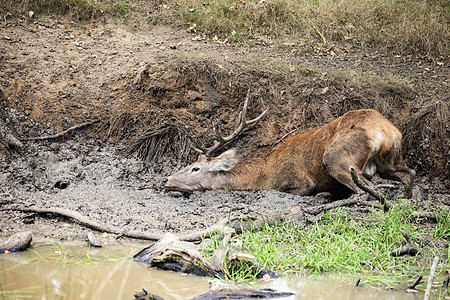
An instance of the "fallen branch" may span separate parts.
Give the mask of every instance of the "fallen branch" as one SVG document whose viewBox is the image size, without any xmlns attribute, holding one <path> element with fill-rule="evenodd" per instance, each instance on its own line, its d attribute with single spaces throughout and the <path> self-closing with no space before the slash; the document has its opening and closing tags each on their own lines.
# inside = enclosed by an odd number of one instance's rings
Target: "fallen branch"
<svg viewBox="0 0 450 300">
<path fill-rule="evenodd" d="M 100 121 L 100 120 L 97 119 L 92 121 L 87 122 L 71 127 L 68 129 L 56 134 L 48 136 L 35 137 L 29 138 L 23 138 L 20 140 L 27 141 L 38 141 L 54 139 L 61 137 L 81 128 L 89 126 L 96 123 Z"/>
<path fill-rule="evenodd" d="M 198 247 L 192 242 L 181 241 L 173 234 L 167 232 L 161 240 L 143 249 L 133 256 L 134 259 L 144 263 L 149 267 L 202 276 L 212 276 L 223 279 L 229 277 L 231 270 L 235 270 L 244 267 L 248 270 L 247 272 L 256 278 L 278 278 L 279 274 L 256 262 L 254 256 L 227 248 L 225 245 L 217 248 L 210 263 L 200 252 Z"/>
<path fill-rule="evenodd" d="M 396 257 L 402 256 L 407 254 L 412 255 L 416 255 L 418 252 L 416 245 L 413 242 L 409 236 L 405 231 L 401 230 L 400 230 L 404 237 L 407 243 L 407 244 L 399 248 L 392 250 L 390 254 L 391 256 Z"/>
<path fill-rule="evenodd" d="M 271 298 L 286 297 L 295 295 L 294 293 L 288 292 L 281 292 L 270 288 L 258 289 L 246 286 L 236 286 L 238 285 L 224 283 L 217 279 L 209 280 L 210 287 L 209 291 L 193 298 L 190 300 L 208 300 L 231 299 L 240 299 Z"/>
<path fill-rule="evenodd" d="M 356 204 L 361 204 L 367 206 L 372 206 L 373 204 L 372 202 L 368 201 L 368 195 L 364 195 L 360 196 L 356 195 L 354 197 L 347 199 L 340 200 L 325 204 L 320 205 L 313 207 L 303 208 L 303 211 L 310 214 L 314 215 L 318 215 L 319 213 L 339 207 L 348 206 Z"/>
<path fill-rule="evenodd" d="M 442 284 L 443 288 L 447 290 L 450 282 L 450 277 L 446 277 L 448 278 L 444 280 Z"/>
<path fill-rule="evenodd" d="M 424 300 L 428 300 L 430 296 L 432 285 L 434 278 L 436 269 L 439 261 L 439 257 L 437 256 L 435 256 L 430 270 L 430 274 L 428 279 L 427 286 L 424 298 Z"/>
<path fill-rule="evenodd" d="M 194 243 L 179 240 L 173 233 L 167 233 L 159 241 L 143 249 L 133 256 L 133 258 L 146 264 L 147 266 L 164 270 L 168 270 L 201 276 L 215 276 L 219 278 L 224 278 L 220 270 L 216 270 L 212 264 L 203 257 Z"/>
<path fill-rule="evenodd" d="M 419 275 L 416 279 L 408 288 L 409 289 L 415 289 L 416 286 L 422 281 L 423 277 L 422 275 Z"/>
<path fill-rule="evenodd" d="M 138 239 L 149 240 L 159 240 L 165 235 L 162 233 L 158 233 L 144 232 L 133 230 L 124 233 L 122 228 L 115 227 L 102 224 L 85 216 L 78 212 L 73 210 L 56 207 L 45 208 L 34 206 L 27 207 L 5 207 L 0 210 L 13 210 L 25 212 L 31 212 L 44 214 L 49 213 L 55 214 L 74 219 L 83 225 L 97 231 L 115 234 L 122 234 L 122 236 Z M 226 224 L 228 219 L 225 218 L 213 226 L 204 230 L 178 236 L 179 239 L 183 241 L 197 241 L 205 236 L 221 230 Z"/>
<path fill-rule="evenodd" d="M 386 200 L 381 194 L 376 192 L 372 187 L 368 186 L 360 179 L 353 166 L 350 166 L 349 170 L 351 174 L 353 180 L 356 185 L 362 190 L 368 193 L 374 197 L 379 200 L 380 203 L 383 208 L 384 212 L 387 212 L 390 208 L 390 204 L 389 206 Z"/>
</svg>

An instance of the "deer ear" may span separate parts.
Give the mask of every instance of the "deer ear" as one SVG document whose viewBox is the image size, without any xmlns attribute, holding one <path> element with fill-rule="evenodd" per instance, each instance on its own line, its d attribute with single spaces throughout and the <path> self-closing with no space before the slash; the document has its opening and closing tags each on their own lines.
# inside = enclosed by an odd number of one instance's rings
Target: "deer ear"
<svg viewBox="0 0 450 300">
<path fill-rule="evenodd" d="M 237 160 L 237 156 L 236 152 L 237 152 L 236 148 L 230 148 L 230 149 L 224 152 L 216 158 L 221 159 L 231 159 L 236 158 Z"/>
<path fill-rule="evenodd" d="M 212 162 L 211 167 L 211 171 L 230 171 L 240 160 L 240 159 L 236 154 L 236 150 L 235 148 L 231 148 L 220 155 Z"/>
</svg>

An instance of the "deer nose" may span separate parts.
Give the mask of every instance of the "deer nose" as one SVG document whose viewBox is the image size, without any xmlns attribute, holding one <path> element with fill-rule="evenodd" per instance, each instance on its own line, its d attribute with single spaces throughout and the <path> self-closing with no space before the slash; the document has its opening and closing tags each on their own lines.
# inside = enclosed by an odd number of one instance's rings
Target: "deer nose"
<svg viewBox="0 0 450 300">
<path fill-rule="evenodd" d="M 163 179 L 162 184 L 164 185 L 168 182 L 168 178 L 164 178 L 166 179 Z"/>
</svg>

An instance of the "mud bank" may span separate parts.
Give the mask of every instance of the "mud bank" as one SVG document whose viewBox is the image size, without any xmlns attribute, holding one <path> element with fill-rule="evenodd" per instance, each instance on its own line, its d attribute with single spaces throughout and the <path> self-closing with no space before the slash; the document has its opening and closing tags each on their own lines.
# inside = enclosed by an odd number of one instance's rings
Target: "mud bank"
<svg viewBox="0 0 450 300">
<path fill-rule="evenodd" d="M 259 45 L 252 48 L 217 44 L 212 41 L 194 42 L 186 31 L 167 27 L 152 27 L 150 31 L 130 31 L 125 26 L 110 23 L 76 24 L 50 17 L 24 24 L 10 21 L 0 25 L 0 88 L 5 96 L 1 101 L 1 120 L 18 140 L 55 134 L 78 124 L 99 120 L 95 124 L 57 139 L 38 141 L 24 141 L 21 147 L 9 144 L 4 137 L 0 138 L 0 189 L 2 206 L 21 205 L 55 206 L 75 210 L 98 221 L 127 229 L 184 232 L 205 228 L 228 216 L 239 218 L 286 213 L 300 223 L 309 221 L 299 208 L 334 201 L 327 193 L 311 197 L 299 197 L 274 191 L 238 192 L 208 191 L 187 195 L 165 192 L 161 186 L 162 179 L 194 159 L 196 155 L 189 146 L 194 143 L 209 145 L 212 140 L 211 123 L 221 118 L 225 132 L 233 127 L 233 121 L 247 90 L 251 89 L 251 114 L 256 116 L 265 109 L 270 110 L 261 124 L 249 131 L 234 144 L 245 158 L 262 153 L 275 147 L 291 135 L 326 123 L 352 109 L 375 108 L 402 129 L 405 138 L 404 151 L 407 164 L 415 169 L 419 176 L 412 201 L 427 209 L 450 205 L 449 180 L 448 129 L 449 106 L 446 74 L 448 68 L 412 58 L 394 58 L 358 53 L 340 53 L 336 56 L 310 55 L 300 56 L 286 49 L 278 49 L 270 45 Z M 10 211 L 0 211 L 0 231 L 7 236 L 11 231 L 32 230 L 39 236 L 64 238 L 85 233 L 85 229 L 74 221 L 52 215 L 48 216 Z M 144 151 L 135 145 L 155 145 L 152 151 Z M 394 198 L 403 196 L 400 189 L 389 194 Z M 364 213 L 364 208 L 350 208 L 354 213 Z M 171 126 L 171 130 L 160 131 L 164 126 Z"/>
</svg>

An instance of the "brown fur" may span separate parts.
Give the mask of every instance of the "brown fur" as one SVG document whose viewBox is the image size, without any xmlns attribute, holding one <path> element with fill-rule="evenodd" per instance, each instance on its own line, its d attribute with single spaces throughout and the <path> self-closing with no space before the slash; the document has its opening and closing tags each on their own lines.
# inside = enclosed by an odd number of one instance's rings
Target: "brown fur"
<svg viewBox="0 0 450 300">
<path fill-rule="evenodd" d="M 165 188 L 186 191 L 212 189 L 241 190 L 250 190 L 273 189 L 300 195 L 310 195 L 314 193 L 325 191 L 331 191 L 344 185 L 355 192 L 359 190 L 353 181 L 349 172 L 349 167 L 353 166 L 360 177 L 369 185 L 368 180 L 377 172 L 381 177 L 400 181 L 404 184 L 406 194 L 410 194 L 414 178 L 415 172 L 407 167 L 401 158 L 401 133 L 392 123 L 374 109 L 350 111 L 333 121 L 317 129 L 306 131 L 290 138 L 283 144 L 261 157 L 240 161 L 235 154 L 235 150 L 229 150 L 213 160 L 209 158 L 201 158 L 195 163 L 167 178 Z M 217 170 L 216 163 L 222 164 Z"/>
</svg>

